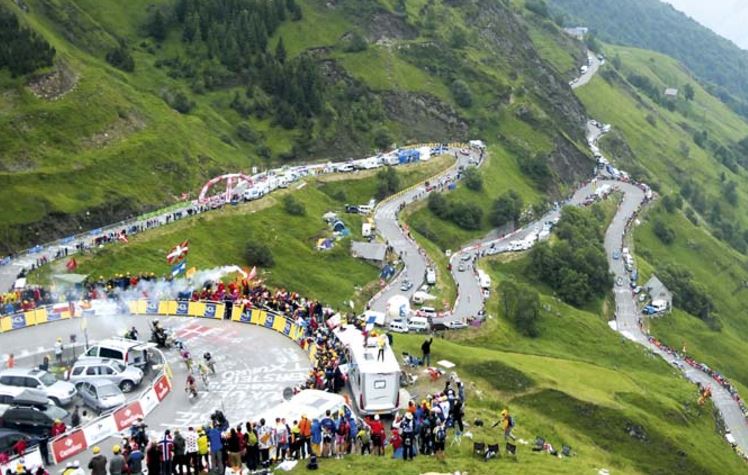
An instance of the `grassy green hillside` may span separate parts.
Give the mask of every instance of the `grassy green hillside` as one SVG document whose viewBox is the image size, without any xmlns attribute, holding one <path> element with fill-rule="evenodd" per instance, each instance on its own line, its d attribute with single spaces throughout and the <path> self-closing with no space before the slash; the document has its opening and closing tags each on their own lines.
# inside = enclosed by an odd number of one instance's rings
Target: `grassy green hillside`
<svg viewBox="0 0 748 475">
<path fill-rule="evenodd" d="M 745 341 L 748 330 L 743 316 L 746 310 L 745 285 L 748 275 L 744 253 L 747 223 L 745 209 L 748 192 L 748 174 L 739 161 L 739 154 L 730 153 L 748 132 L 748 125 L 697 84 L 686 70 L 673 60 L 657 53 L 629 48 L 608 47 L 608 56 L 621 58 L 618 70 L 610 68 L 577 93 L 594 118 L 613 124 L 615 131 L 601 141 L 602 146 L 622 168 L 629 170 L 656 187 L 664 198 L 645 218 L 645 225 L 636 231 L 636 255 L 646 276 L 674 264 L 692 273 L 694 282 L 711 298 L 713 323 L 680 311 L 651 323 L 652 333 L 676 348 L 686 344 L 688 352 L 744 386 L 748 386 L 748 375 L 738 356 L 746 351 Z M 660 91 L 667 87 L 678 87 L 682 94 L 685 84 L 691 84 L 695 92 L 694 99 L 688 102 L 682 95 L 669 107 L 658 104 L 628 81 L 632 74 L 646 76 Z M 673 243 L 667 243 L 653 233 L 656 223 L 673 232 Z M 702 148 L 694 141 L 694 134 L 705 130 L 707 138 Z M 734 183 L 734 204 L 727 199 L 728 183 Z"/>
<path fill-rule="evenodd" d="M 270 14 L 254 0 L 242 0 L 250 16 L 230 15 L 227 23 L 214 22 L 213 1 L 167 0 L 130 2 L 79 0 L 0 0 L 0 4 L 57 50 L 53 66 L 16 78 L 0 68 L 0 201 L 14 204 L 0 211 L 0 242 L 4 252 L 107 223 L 166 204 L 184 192 L 195 192 L 203 181 L 222 172 L 267 167 L 290 161 L 349 158 L 392 144 L 477 137 L 503 145 L 514 160 L 522 160 L 534 147 L 516 143 L 512 133 L 518 120 L 536 129 L 547 145 L 541 158 L 552 172 L 552 181 L 540 191 L 555 193 L 583 175 L 589 165 L 582 149 L 584 113 L 564 82 L 583 54 L 579 44 L 560 36 L 556 27 L 516 4 L 444 1 L 399 3 L 385 0 L 343 1 L 332 5 L 316 0 L 288 1 L 265 30 L 244 27 L 246 23 Z M 247 31 L 271 33 L 251 40 Z M 160 30 L 152 26 L 158 14 L 162 21 Z M 197 23 L 201 31 L 188 32 Z"/>
</svg>

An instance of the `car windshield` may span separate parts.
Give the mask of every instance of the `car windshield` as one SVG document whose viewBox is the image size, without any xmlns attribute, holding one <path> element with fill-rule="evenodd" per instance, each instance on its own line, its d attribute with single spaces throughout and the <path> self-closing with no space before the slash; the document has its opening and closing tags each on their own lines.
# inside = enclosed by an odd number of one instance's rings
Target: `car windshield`
<svg viewBox="0 0 748 475">
<path fill-rule="evenodd" d="M 57 406 L 51 404 L 46 407 L 44 411 L 50 418 L 54 420 L 58 419 L 62 420 L 68 415 L 67 411 Z"/>
<path fill-rule="evenodd" d="M 104 397 L 115 396 L 121 393 L 121 392 L 117 386 L 113 384 L 106 385 L 102 385 L 97 388 L 99 397 Z"/>
<path fill-rule="evenodd" d="M 114 362 L 112 366 L 116 371 L 118 373 L 125 371 L 126 367 L 125 365 L 119 362 Z"/>
<path fill-rule="evenodd" d="M 57 380 L 54 376 L 49 373 L 44 373 L 39 376 L 39 380 L 46 386 L 50 386 L 56 383 L 58 381 Z"/>
</svg>

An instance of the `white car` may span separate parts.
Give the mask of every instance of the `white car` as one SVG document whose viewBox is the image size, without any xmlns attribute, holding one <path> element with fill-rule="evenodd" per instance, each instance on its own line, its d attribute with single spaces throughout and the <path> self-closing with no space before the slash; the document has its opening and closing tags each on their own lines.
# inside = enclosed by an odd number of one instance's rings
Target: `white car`
<svg viewBox="0 0 748 475">
<path fill-rule="evenodd" d="M 71 403 L 76 393 L 74 385 L 65 381 L 58 380 L 51 374 L 43 370 L 27 368 L 12 368 L 0 372 L 0 385 L 30 388 L 42 390 L 48 398 L 55 402 L 55 404 L 64 406 Z"/>
<path fill-rule="evenodd" d="M 461 320 L 452 320 L 447 323 L 447 327 L 451 329 L 463 329 L 468 327 L 467 323 Z"/>
</svg>

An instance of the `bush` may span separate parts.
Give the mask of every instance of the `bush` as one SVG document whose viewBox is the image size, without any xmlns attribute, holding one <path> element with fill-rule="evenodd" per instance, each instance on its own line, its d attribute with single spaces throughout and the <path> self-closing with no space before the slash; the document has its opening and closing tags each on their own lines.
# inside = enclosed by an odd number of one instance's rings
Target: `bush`
<svg viewBox="0 0 748 475">
<path fill-rule="evenodd" d="M 304 204 L 297 200 L 294 196 L 290 195 L 286 195 L 283 200 L 284 210 L 289 214 L 295 216 L 305 216 L 306 212 Z"/>
<path fill-rule="evenodd" d="M 525 0 L 525 8 L 534 13 L 545 18 L 549 17 L 548 7 L 544 0 Z"/>
<path fill-rule="evenodd" d="M 133 59 L 124 43 L 120 43 L 116 48 L 108 52 L 106 56 L 106 61 L 113 66 L 127 72 L 133 72 L 135 67 L 134 59 Z"/>
<path fill-rule="evenodd" d="M 657 220 L 654 224 L 653 231 L 660 241 L 667 245 L 672 244 L 675 240 L 676 235 L 674 231 L 661 220 Z"/>
<path fill-rule="evenodd" d="M 272 267 L 274 264 L 274 260 L 271 249 L 266 245 L 261 243 L 251 242 L 247 246 L 245 252 L 245 257 L 249 265 L 263 267 Z"/>
<path fill-rule="evenodd" d="M 700 318 L 714 328 L 719 326 L 715 316 L 711 314 L 714 307 L 712 299 L 707 293 L 705 288 L 693 280 L 693 274 L 685 268 L 674 265 L 667 265 L 658 271 L 658 275 L 660 279 L 668 288 L 673 294 L 673 305 L 691 314 Z"/>
<path fill-rule="evenodd" d="M 368 42 L 364 36 L 357 32 L 353 32 L 350 39 L 344 47 L 344 51 L 352 53 L 357 52 L 365 51 L 368 47 Z"/>
<path fill-rule="evenodd" d="M 463 175 L 463 180 L 466 186 L 470 189 L 474 191 L 481 191 L 483 187 L 482 177 L 476 168 L 472 167 L 464 170 Z"/>
<path fill-rule="evenodd" d="M 498 288 L 501 295 L 501 303 L 505 317 L 513 323 L 515 327 L 522 335 L 535 338 L 541 334 L 538 328 L 538 323 L 540 319 L 540 298 L 538 292 L 531 287 L 523 284 L 518 284 L 509 280 L 503 280 Z"/>
<path fill-rule="evenodd" d="M 374 144 L 377 148 L 383 150 L 390 146 L 393 142 L 392 136 L 389 130 L 385 127 L 378 127 L 374 133 L 374 139 L 373 137 Z"/>
<path fill-rule="evenodd" d="M 393 167 L 386 167 L 377 173 L 378 184 L 377 189 L 377 198 L 381 200 L 386 197 L 399 191 L 401 185 L 400 178 Z"/>
<path fill-rule="evenodd" d="M 452 82 L 450 86 L 450 89 L 455 100 L 460 107 L 468 108 L 472 106 L 473 101 L 471 92 L 466 82 L 459 79 Z"/>
<path fill-rule="evenodd" d="M 453 204 L 451 208 L 451 220 L 459 227 L 466 230 L 476 230 L 481 228 L 483 213 L 482 209 L 476 203 L 463 203 L 461 202 Z"/>
<path fill-rule="evenodd" d="M 491 225 L 495 227 L 501 227 L 508 223 L 517 223 L 521 214 L 523 206 L 523 200 L 514 190 L 505 193 L 495 200 L 492 206 L 489 217 Z"/>
</svg>

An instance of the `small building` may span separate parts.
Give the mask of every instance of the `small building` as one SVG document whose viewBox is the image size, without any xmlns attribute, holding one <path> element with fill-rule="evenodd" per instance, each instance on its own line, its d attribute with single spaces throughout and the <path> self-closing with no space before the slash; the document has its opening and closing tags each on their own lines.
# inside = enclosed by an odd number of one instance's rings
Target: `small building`
<svg viewBox="0 0 748 475">
<path fill-rule="evenodd" d="M 386 252 L 387 248 L 385 244 L 374 242 L 362 242 L 354 241 L 351 246 L 352 256 L 365 260 L 377 266 L 382 266 L 385 262 Z"/>
<path fill-rule="evenodd" d="M 586 27 L 571 27 L 567 28 L 564 28 L 564 30 L 567 34 L 580 40 L 584 40 L 585 36 L 589 33 L 589 29 Z"/>
<path fill-rule="evenodd" d="M 678 89 L 676 88 L 666 88 L 664 92 L 665 97 L 670 98 L 677 98 L 678 94 Z"/>
<path fill-rule="evenodd" d="M 673 293 L 654 275 L 645 283 L 645 288 L 653 301 L 666 301 L 668 311 L 672 309 L 673 299 Z"/>
</svg>

